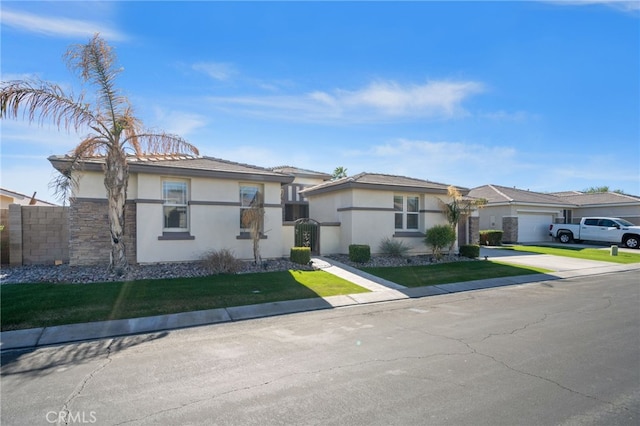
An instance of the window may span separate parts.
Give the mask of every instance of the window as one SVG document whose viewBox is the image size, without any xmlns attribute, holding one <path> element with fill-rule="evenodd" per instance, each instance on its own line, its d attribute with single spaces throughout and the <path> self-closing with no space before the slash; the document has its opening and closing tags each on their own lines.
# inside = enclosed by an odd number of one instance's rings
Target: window
<svg viewBox="0 0 640 426">
<path fill-rule="evenodd" d="M 309 206 L 304 204 L 285 204 L 284 215 L 284 221 L 294 221 L 303 218 L 309 218 Z"/>
<path fill-rule="evenodd" d="M 186 181 L 162 181 L 163 203 L 164 231 L 169 232 L 188 232 L 188 186 Z"/>
<path fill-rule="evenodd" d="M 569 224 L 573 223 L 572 212 L 572 210 L 563 209 L 564 222 L 565 224 Z"/>
<path fill-rule="evenodd" d="M 402 230 L 417 230 L 419 226 L 419 196 L 413 196 L 395 195 L 394 198 L 395 222 L 395 229 Z"/>
<path fill-rule="evenodd" d="M 258 195 L 263 193 L 262 185 L 255 185 L 241 184 L 239 193 L 240 195 L 240 213 L 239 217 L 240 229 L 245 232 L 249 232 L 249 228 L 244 224 L 242 219 L 245 211 L 251 208 L 254 202 L 258 201 Z"/>
</svg>

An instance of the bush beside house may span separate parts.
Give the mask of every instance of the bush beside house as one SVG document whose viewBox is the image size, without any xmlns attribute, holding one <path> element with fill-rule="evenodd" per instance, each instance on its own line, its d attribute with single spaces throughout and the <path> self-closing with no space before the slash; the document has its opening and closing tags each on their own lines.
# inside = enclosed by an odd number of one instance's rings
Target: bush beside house
<svg viewBox="0 0 640 426">
<path fill-rule="evenodd" d="M 480 230 L 480 244 L 487 246 L 499 246 L 502 244 L 503 232 L 502 230 Z"/>
</svg>

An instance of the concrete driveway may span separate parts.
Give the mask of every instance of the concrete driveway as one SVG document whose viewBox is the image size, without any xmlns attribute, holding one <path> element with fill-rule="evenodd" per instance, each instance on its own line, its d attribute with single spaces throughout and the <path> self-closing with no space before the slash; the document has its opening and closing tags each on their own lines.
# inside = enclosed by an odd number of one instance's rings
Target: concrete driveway
<svg viewBox="0 0 640 426">
<path fill-rule="evenodd" d="M 596 261 L 535 253 L 529 253 L 511 250 L 506 246 L 502 248 L 494 247 L 481 247 L 479 256 L 483 259 L 486 255 L 487 259 L 519 265 L 529 266 L 542 268 L 557 272 L 585 270 L 613 265 L 609 262 Z M 576 246 L 564 244 L 563 247 Z M 593 246 L 586 246 L 592 249 Z"/>
</svg>

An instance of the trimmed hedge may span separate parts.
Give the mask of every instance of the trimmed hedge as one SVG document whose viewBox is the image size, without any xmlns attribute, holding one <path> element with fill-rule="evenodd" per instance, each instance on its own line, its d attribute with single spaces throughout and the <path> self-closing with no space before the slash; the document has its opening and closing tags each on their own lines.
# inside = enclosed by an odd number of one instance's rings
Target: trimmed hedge
<svg viewBox="0 0 640 426">
<path fill-rule="evenodd" d="M 462 256 L 473 259 L 479 257 L 480 251 L 480 246 L 478 245 L 461 245 L 459 248 L 459 252 L 460 256 Z"/>
<path fill-rule="evenodd" d="M 370 246 L 368 245 L 361 245 L 353 244 L 349 246 L 349 257 L 350 261 L 360 263 L 365 263 L 369 261 L 371 257 Z"/>
<path fill-rule="evenodd" d="M 308 265 L 311 260 L 311 251 L 310 247 L 292 247 L 290 251 L 290 261 L 303 265 Z"/>
<path fill-rule="evenodd" d="M 498 246 L 502 244 L 503 230 L 482 230 L 479 232 L 480 242 L 481 245 Z"/>
</svg>

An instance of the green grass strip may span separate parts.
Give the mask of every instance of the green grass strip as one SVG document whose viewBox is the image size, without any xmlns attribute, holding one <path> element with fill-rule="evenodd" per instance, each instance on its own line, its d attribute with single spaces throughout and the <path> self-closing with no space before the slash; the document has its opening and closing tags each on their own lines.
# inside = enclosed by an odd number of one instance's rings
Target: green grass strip
<svg viewBox="0 0 640 426">
<path fill-rule="evenodd" d="M 422 266 L 390 267 L 362 268 L 366 272 L 408 287 L 416 287 L 494 278 L 551 272 L 545 269 L 526 266 L 517 266 L 490 261 L 472 261 L 468 262 L 456 262 Z"/>
<path fill-rule="evenodd" d="M 569 247 L 539 246 L 526 246 L 517 245 L 500 248 L 506 250 L 512 250 L 517 251 L 553 255 L 590 260 L 625 264 L 636 263 L 640 263 L 640 253 L 631 253 L 619 250 L 617 256 L 612 256 L 609 249 Z"/>
<path fill-rule="evenodd" d="M 58 325 L 149 316 L 280 301 L 359 293 L 369 291 L 361 287 L 323 271 L 293 271 L 230 275 L 217 275 L 207 277 L 85 284 L 5 284 L 0 287 L 1 331 Z"/>
</svg>

